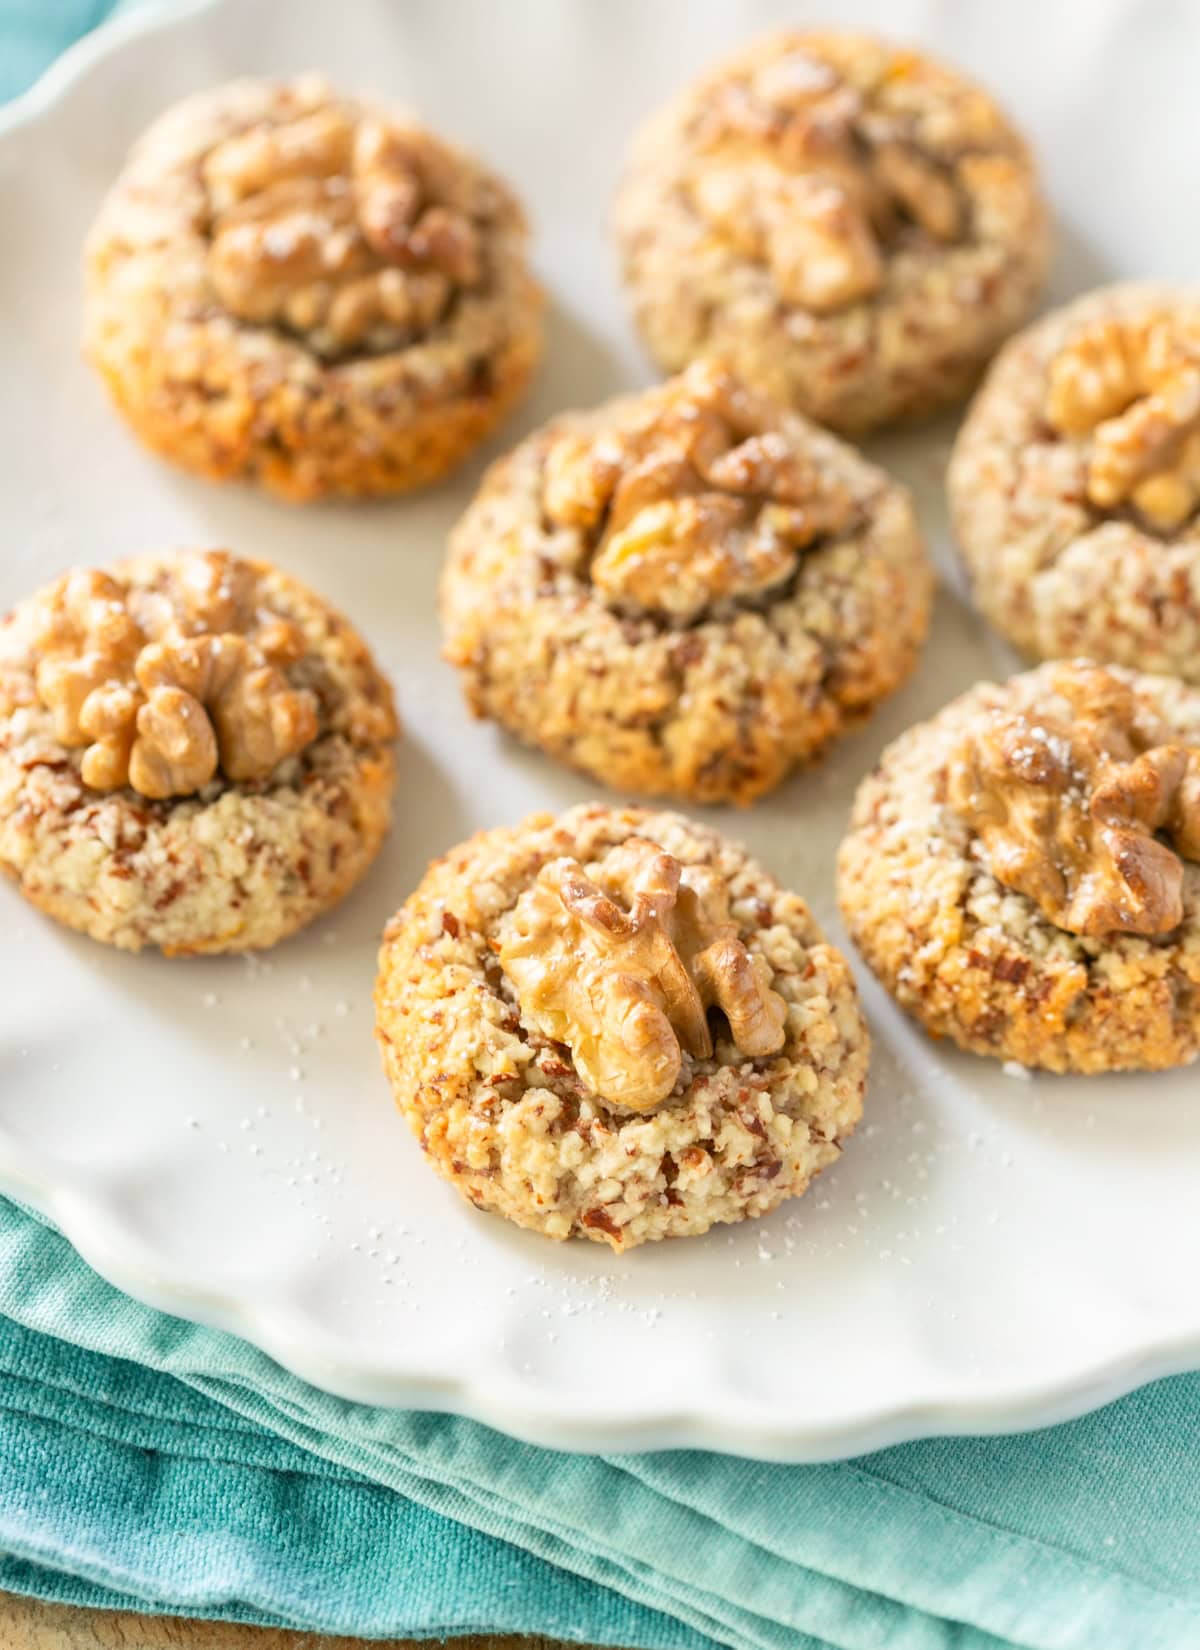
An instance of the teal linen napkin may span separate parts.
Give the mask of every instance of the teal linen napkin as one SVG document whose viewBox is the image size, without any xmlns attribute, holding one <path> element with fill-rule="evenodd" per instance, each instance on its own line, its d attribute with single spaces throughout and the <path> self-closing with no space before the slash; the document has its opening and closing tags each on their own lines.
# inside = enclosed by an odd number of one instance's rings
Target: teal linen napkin
<svg viewBox="0 0 1200 1650">
<path fill-rule="evenodd" d="M 1196 1650 L 1200 1643 L 1200 1377 L 1161 1382 L 1076 1424 L 1018 1438 L 924 1442 L 826 1468 L 779 1468 L 690 1452 L 604 1459 L 536 1451 L 467 1421 L 346 1404 L 295 1380 L 243 1342 L 144 1309 L 97 1278 L 51 1226 L 0 1199 L 0 1587 L 68 1602 L 193 1614 L 372 1636 L 518 1631 L 658 1650 L 946 1650 Z M 53 55 L 110 9 L 102 0 L 0 0 L 0 97 L 18 92 Z"/>
<path fill-rule="evenodd" d="M 133 1362 L 87 1350 L 0 1317 L 0 1587 L 62 1602 L 188 1614 L 367 1636 L 442 1636 L 475 1632 L 537 1632 L 616 1645 L 643 1644 L 665 1650 L 708 1650 L 710 1640 L 473 1527 L 451 1521 L 332 1460 L 299 1448 L 193 1388 Z M 44 1323 L 78 1311 L 84 1324 L 106 1315 L 109 1294 L 57 1237 L 5 1205 L 4 1266 L 30 1268 L 20 1310 Z M 105 1339 L 126 1348 L 146 1327 L 135 1320 Z M 169 1321 L 151 1330 L 159 1344 L 172 1333 Z"/>
<path fill-rule="evenodd" d="M 701 1650 L 713 1641 L 745 1650 L 1185 1650 L 1200 1646 L 1200 1376 L 1166 1380 L 1073 1425 L 1015 1438 L 929 1441 L 826 1467 L 778 1467 L 689 1451 L 607 1459 L 538 1450 L 458 1418 L 359 1406 L 306 1386 L 242 1341 L 147 1309 L 100 1280 L 51 1226 L 0 1199 L 0 1356 L 17 1362 L 0 1387 L 0 1547 L 12 1556 L 0 1583 L 66 1598 L 130 1595 L 148 1605 L 376 1634 L 511 1627 L 606 1643 Z"/>
<path fill-rule="evenodd" d="M 22 92 L 74 40 L 100 23 L 116 8 L 113 0 L 0 0 L 0 102 Z"/>
</svg>

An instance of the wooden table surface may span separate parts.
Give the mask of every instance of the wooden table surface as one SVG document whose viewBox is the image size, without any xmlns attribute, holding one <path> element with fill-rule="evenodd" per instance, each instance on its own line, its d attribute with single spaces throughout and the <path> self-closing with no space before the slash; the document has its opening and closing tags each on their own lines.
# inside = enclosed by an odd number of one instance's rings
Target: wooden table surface
<svg viewBox="0 0 1200 1650">
<path fill-rule="evenodd" d="M 0 1592 L 0 1650 L 428 1650 L 428 1642 L 367 1640 L 322 1637 L 308 1633 L 88 1610 L 44 1604 Z M 567 1650 L 556 1642 L 540 1638 L 478 1637 L 451 1641 L 455 1650 Z"/>
</svg>

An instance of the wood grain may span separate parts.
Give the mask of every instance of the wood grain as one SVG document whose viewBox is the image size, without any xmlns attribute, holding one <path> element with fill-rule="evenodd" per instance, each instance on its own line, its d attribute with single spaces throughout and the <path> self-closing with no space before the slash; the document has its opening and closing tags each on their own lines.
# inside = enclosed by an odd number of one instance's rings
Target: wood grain
<svg viewBox="0 0 1200 1650">
<path fill-rule="evenodd" d="M 79 1609 L 47 1604 L 0 1592 L 0 1650 L 428 1650 L 428 1644 L 402 1640 L 385 1641 L 322 1637 L 310 1633 Z M 476 1637 L 451 1640 L 455 1650 L 567 1650 L 557 1642 L 540 1638 Z"/>
</svg>

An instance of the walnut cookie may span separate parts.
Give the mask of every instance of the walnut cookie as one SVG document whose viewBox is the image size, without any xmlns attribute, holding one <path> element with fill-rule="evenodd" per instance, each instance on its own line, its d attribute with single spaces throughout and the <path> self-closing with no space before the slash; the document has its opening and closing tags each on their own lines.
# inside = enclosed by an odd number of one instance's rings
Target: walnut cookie
<svg viewBox="0 0 1200 1650">
<path fill-rule="evenodd" d="M 1200 1052 L 1200 690 L 1173 679 L 1076 661 L 1043 665 L 1004 684 L 980 684 L 892 745 L 860 789 L 839 861 L 839 895 L 845 922 L 868 963 L 900 1003 L 930 1031 L 974 1052 L 1060 1072 L 1159 1069 L 1187 1064 Z"/>
<path fill-rule="evenodd" d="M 142 137 L 104 204 L 87 244 L 85 348 L 130 424 L 150 448 L 212 479 L 248 478 L 293 501 L 402 492 L 433 482 L 451 470 L 489 433 L 525 390 L 541 352 L 541 293 L 528 270 L 525 214 L 507 186 L 478 161 L 404 115 L 340 96 L 317 76 L 287 81 L 241 80 L 187 99 L 159 118 Z"/>
<path fill-rule="evenodd" d="M 822 423 L 849 435 L 923 415 L 964 397 L 997 347 L 1028 315 L 1045 278 L 1051 248 L 1048 217 L 1027 147 L 989 96 L 954 70 L 917 53 L 859 33 L 785 33 L 760 38 L 716 65 L 648 121 L 634 142 L 615 204 L 614 225 L 634 316 L 651 354 L 666 372 L 716 352 L 749 380 Z"/>
<path fill-rule="evenodd" d="M 435 863 L 385 932 L 376 991 L 377 1035 L 394 1096 L 435 1169 L 477 1207 L 554 1238 L 585 1237 L 621 1249 L 767 1213 L 832 1164 L 861 1116 L 869 1039 L 848 965 L 821 935 L 804 904 L 723 836 L 676 815 L 587 803 L 560 816 L 534 815 L 518 826 L 482 832 Z"/>
<path fill-rule="evenodd" d="M 1200 683 L 1200 289 L 1125 282 L 1096 291 L 1042 319 L 1005 348 L 968 413 L 949 465 L 948 487 L 956 534 L 979 608 L 1008 639 L 1034 659 L 1082 655 Z"/>
<path fill-rule="evenodd" d="M 461 669 L 470 706 L 531 744 L 617 788 L 705 801 L 752 802 L 907 678 L 926 633 L 933 575 L 906 490 L 833 436 L 749 390 L 720 365 L 706 360 L 661 387 L 554 420 L 494 467 L 452 537 L 440 598 L 446 657 Z"/>
<path fill-rule="evenodd" d="M 71 571 L 23 601 L 0 622 L 0 864 L 33 904 L 72 928 L 125 950 L 157 945 L 168 955 L 257 949 L 273 945 L 336 903 L 368 869 L 387 831 L 395 772 L 392 744 L 397 730 L 390 689 L 355 630 L 323 600 L 272 565 L 217 551 L 134 557 L 109 569 Z"/>
</svg>

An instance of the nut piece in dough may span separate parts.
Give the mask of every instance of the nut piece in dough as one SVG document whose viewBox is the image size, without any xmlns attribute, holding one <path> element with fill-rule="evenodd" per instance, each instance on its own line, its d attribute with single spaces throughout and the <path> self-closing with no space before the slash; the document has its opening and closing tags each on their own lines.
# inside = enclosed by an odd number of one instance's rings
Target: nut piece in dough
<svg viewBox="0 0 1200 1650">
<path fill-rule="evenodd" d="M 208 264 L 214 288 L 225 309 L 245 322 L 286 326 L 302 336 L 317 355 L 332 359 L 363 347 L 376 352 L 402 347 L 438 324 L 456 293 L 478 287 L 484 276 L 479 227 L 456 198 L 465 193 L 436 138 L 418 126 L 356 118 L 351 107 L 334 103 L 291 122 L 242 132 L 211 149 L 202 166 L 213 214 Z"/>
<path fill-rule="evenodd" d="M 1157 742 L 1137 721 L 1132 691 L 1124 681 L 1097 667 L 1071 663 L 1053 672 L 1051 689 L 1067 701 L 1071 714 L 997 713 L 978 734 L 965 740 L 949 764 L 948 803 L 978 835 L 996 880 L 1030 897 L 1050 921 L 1069 933 L 1099 937 L 1116 932 L 1161 936 L 1175 929 L 1182 917 L 1183 859 L 1200 859 L 1200 748 Z"/>
<path fill-rule="evenodd" d="M 739 251 L 766 264 L 783 301 L 823 315 L 874 295 L 885 281 L 887 249 L 906 226 L 948 246 L 961 239 L 969 211 L 954 168 L 924 152 L 908 123 L 870 107 L 864 90 L 842 79 L 831 65 L 799 52 L 774 61 L 746 86 L 735 82 L 719 89 L 700 123 L 693 192 L 700 211 Z"/>
<path fill-rule="evenodd" d="M 1131 316 L 1098 316 L 1078 329 L 1049 363 L 1045 416 L 1054 429 L 1067 436 L 1092 436 L 1086 475 L 1088 498 L 1099 509 L 1113 510 L 1128 502 L 1151 528 L 1173 533 L 1187 521 L 1200 501 L 1200 325 L 1193 318 L 1151 313 Z"/>
<path fill-rule="evenodd" d="M 786 1004 L 770 987 L 770 968 L 763 958 L 751 957 L 737 935 L 718 876 L 704 867 L 682 867 L 675 857 L 642 838 L 631 837 L 607 856 L 603 878 L 625 901 L 624 906 L 587 876 L 575 859 L 550 861 L 516 905 L 501 940 L 498 959 L 515 986 L 523 1016 L 543 1034 L 569 1046 L 581 1077 L 604 1099 L 637 1110 L 651 1110 L 670 1095 L 681 1073 L 683 1053 L 700 1060 L 714 1051 L 705 1011 L 712 1005 L 725 1013 L 736 1048 L 751 1058 L 776 1052 L 783 1046 Z"/>
<path fill-rule="evenodd" d="M 571 433 L 559 437 L 547 454 L 542 507 L 551 524 L 582 529 L 591 543 L 590 582 L 615 609 L 657 614 L 687 624 L 724 597 L 747 598 L 781 585 L 795 572 L 802 551 L 818 538 L 848 532 L 856 516 L 849 494 L 791 446 L 782 431 L 779 411 L 718 364 L 705 361 L 692 366 L 648 405 L 646 415 L 628 431 L 603 431 L 591 438 Z"/>
<path fill-rule="evenodd" d="M 107 790 L 127 785 L 153 800 L 193 794 L 212 780 L 219 766 L 233 784 L 267 779 L 282 761 L 302 751 L 318 735 L 316 700 L 309 690 L 293 690 L 278 667 L 303 652 L 303 641 L 293 625 L 273 617 L 260 626 L 248 600 L 247 567 L 224 552 L 206 552 L 184 557 L 180 604 L 150 605 L 139 620 L 127 609 L 125 589 L 107 573 L 79 572 L 66 575 L 42 595 L 38 629 L 40 660 L 34 677 L 42 703 L 53 713 L 56 738 L 68 748 L 85 747 L 80 776 L 92 789 Z M 207 623 L 248 624 L 251 634 L 205 630 Z"/>
</svg>

